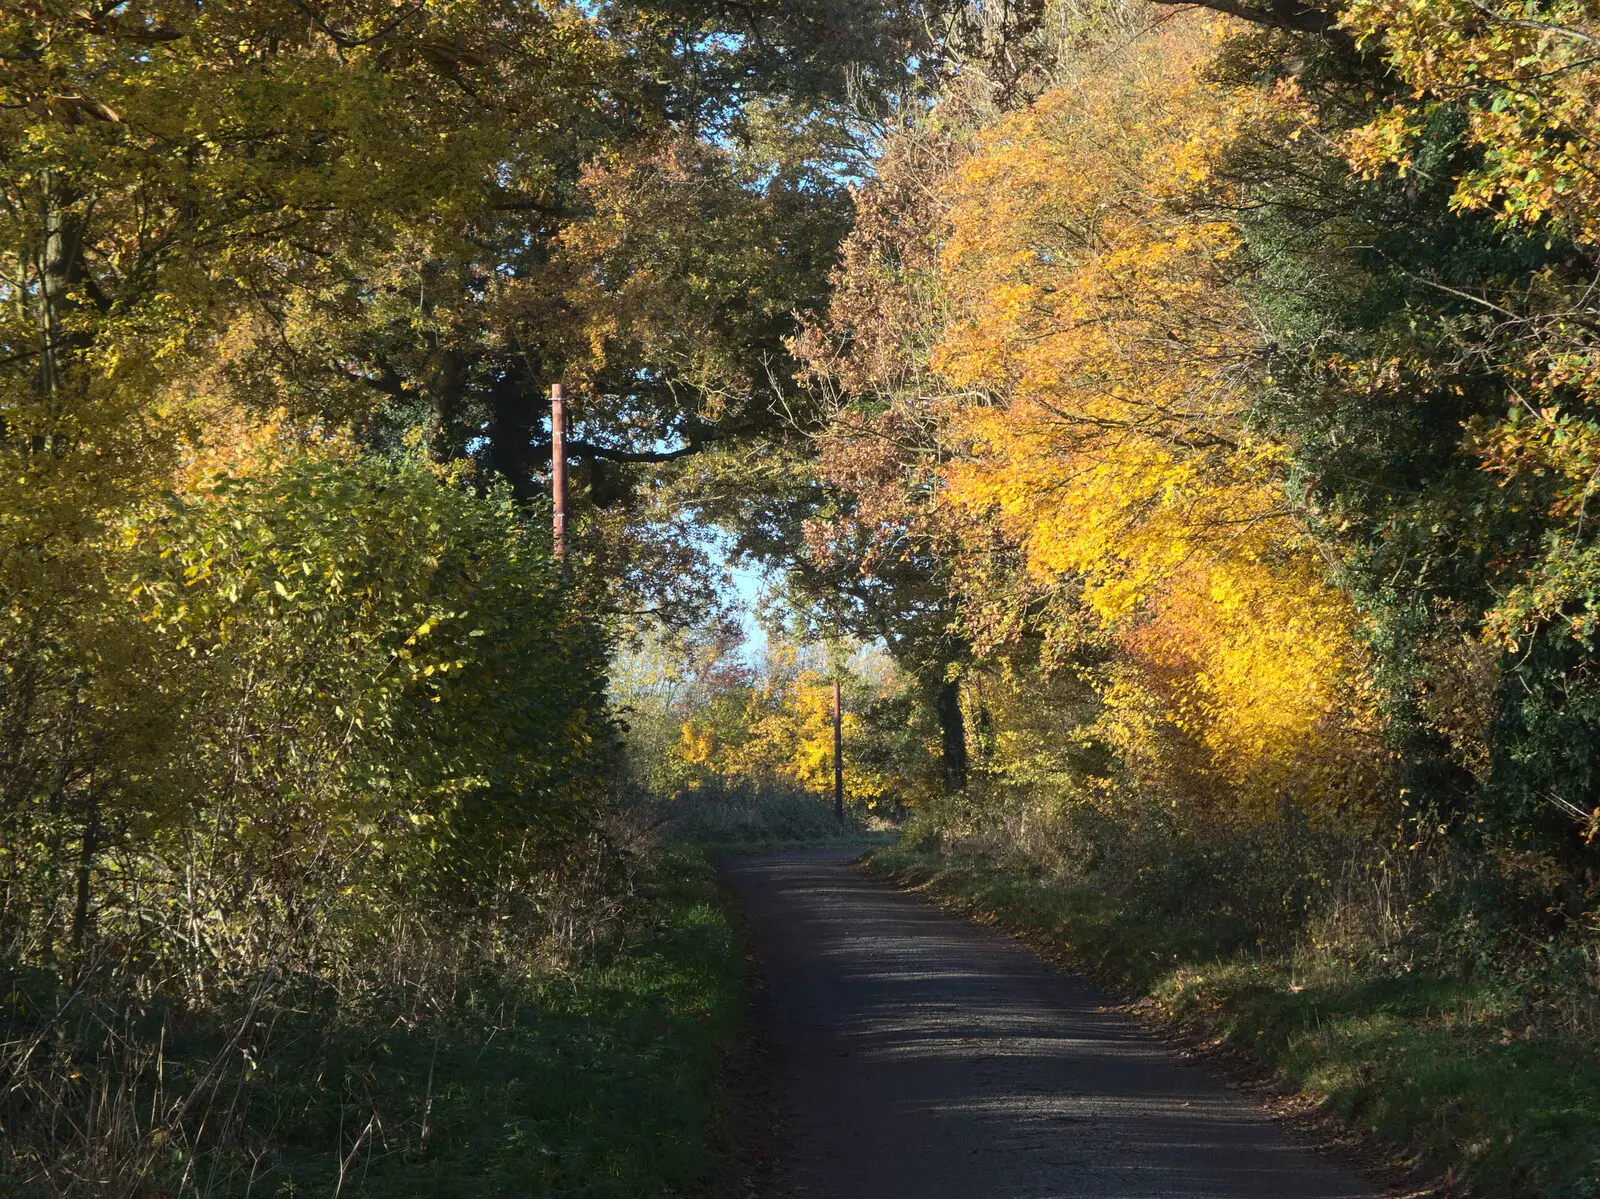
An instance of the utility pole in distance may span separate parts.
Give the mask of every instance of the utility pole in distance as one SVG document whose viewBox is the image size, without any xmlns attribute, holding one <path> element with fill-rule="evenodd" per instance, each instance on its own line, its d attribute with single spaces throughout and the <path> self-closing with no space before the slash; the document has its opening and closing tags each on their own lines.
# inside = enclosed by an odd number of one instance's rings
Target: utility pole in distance
<svg viewBox="0 0 1600 1199">
<path fill-rule="evenodd" d="M 842 825 L 845 817 L 844 808 L 844 793 L 842 751 L 842 720 L 841 687 L 840 680 L 836 677 L 833 683 L 833 752 L 835 809 L 838 822 Z"/>
<path fill-rule="evenodd" d="M 566 545 L 567 466 L 565 445 L 567 413 L 563 385 L 558 382 L 551 385 L 551 446 L 553 517 L 553 544 L 555 555 L 564 561 Z"/>
</svg>

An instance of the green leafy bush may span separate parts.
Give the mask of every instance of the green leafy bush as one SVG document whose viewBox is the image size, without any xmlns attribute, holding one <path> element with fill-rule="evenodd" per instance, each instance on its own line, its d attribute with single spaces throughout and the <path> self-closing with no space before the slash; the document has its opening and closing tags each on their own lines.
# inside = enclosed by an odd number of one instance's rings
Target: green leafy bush
<svg viewBox="0 0 1600 1199">
<path fill-rule="evenodd" d="M 19 1178 L 71 1189 L 70 1175 L 138 1178 L 159 1145 L 194 1142 L 198 1131 L 242 1154 L 252 1142 L 249 1113 L 228 1108 L 223 1080 L 247 1081 L 278 1024 L 294 1028 L 309 1011 L 334 1040 L 392 1010 L 444 1012 L 460 982 L 488 969 L 522 977 L 598 941 L 626 893 L 628 865 L 602 827 L 616 742 L 605 698 L 605 637 L 550 555 L 548 539 L 502 487 L 477 493 L 417 462 L 335 455 L 295 459 L 251 477 L 227 478 L 129 520 L 120 539 L 100 547 L 108 583 L 62 620 L 74 597 L 56 597 L 0 629 L 0 660 L 20 661 L 48 633 L 52 653 L 29 657 L 31 694 L 9 693 L 10 731 L 31 732 L 29 768 L 0 773 L 0 1067 L 7 1077 L 6 1154 Z"/>
</svg>

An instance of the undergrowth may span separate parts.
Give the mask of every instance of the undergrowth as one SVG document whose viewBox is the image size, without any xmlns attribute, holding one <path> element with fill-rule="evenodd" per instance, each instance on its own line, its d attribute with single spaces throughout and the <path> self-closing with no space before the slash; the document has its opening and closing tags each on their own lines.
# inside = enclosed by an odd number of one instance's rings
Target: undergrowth
<svg viewBox="0 0 1600 1199">
<path fill-rule="evenodd" d="M 862 843 L 892 839 L 891 824 L 849 805 L 842 823 L 837 819 L 832 797 L 820 797 L 802 789 L 740 783 L 681 789 L 670 797 L 653 801 L 654 821 L 667 838 L 704 847 L 711 851 L 737 852 L 743 849 Z"/>
<path fill-rule="evenodd" d="M 1239 929 L 1198 907 L 1187 917 L 1173 910 L 1153 913 L 1100 887 L 996 862 L 991 856 L 906 845 L 877 849 L 870 860 L 878 871 L 988 919 L 1080 967 L 1103 982 L 1148 996 L 1165 1019 L 1248 1052 L 1287 1090 L 1316 1096 L 1331 1111 L 1407 1156 L 1414 1154 L 1488 1198 L 1591 1199 L 1600 1194 L 1600 1055 L 1592 1039 L 1557 1031 L 1537 1019 L 1524 987 L 1462 969 L 1428 968 L 1426 959 L 1372 956 L 1359 963 L 1293 938 L 1281 942 L 1241 936 Z"/>
<path fill-rule="evenodd" d="M 703 854 L 669 850 L 636 878 L 634 895 L 613 934 L 567 966 L 531 973 L 488 968 L 460 971 L 425 999 L 407 985 L 371 993 L 358 1004 L 296 987 L 291 979 L 240 1000 L 244 1010 L 178 1008 L 136 1001 L 87 1008 L 74 1020 L 68 1005 L 88 998 L 44 975 L 12 978 L 2 1013 L 12 1049 L 35 1040 L 34 1072 L 45 1055 L 59 1066 L 48 1112 L 36 1103 L 41 1088 L 7 1087 L 0 1193 L 28 1198 L 88 1193 L 190 1196 L 498 1197 L 505 1195 L 666 1196 L 707 1194 L 720 1178 L 713 1108 L 718 1055 L 737 1022 L 740 959 L 730 922 Z M 121 1160 L 63 1160 L 51 1146 L 119 1144 Z M 79 1125 L 68 1134 L 40 1126 L 46 1117 Z M 24 1064 L 13 1055 L 10 1082 L 16 1084 Z"/>
</svg>

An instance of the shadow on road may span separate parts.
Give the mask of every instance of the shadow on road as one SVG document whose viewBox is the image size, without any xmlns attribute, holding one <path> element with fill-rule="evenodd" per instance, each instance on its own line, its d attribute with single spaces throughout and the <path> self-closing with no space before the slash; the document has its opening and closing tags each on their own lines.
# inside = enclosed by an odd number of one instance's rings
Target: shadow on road
<svg viewBox="0 0 1600 1199">
<path fill-rule="evenodd" d="M 1192 1199 L 1368 1199 L 1376 1193 L 1336 1165 L 1292 1144 L 1262 1112 L 1104 1006 L 1108 997 L 996 931 L 972 925 L 870 877 L 851 864 L 861 850 L 838 847 L 723 860 L 722 873 L 742 905 L 765 987 L 760 1007 L 785 1124 L 775 1194 L 821 1199 Z"/>
</svg>

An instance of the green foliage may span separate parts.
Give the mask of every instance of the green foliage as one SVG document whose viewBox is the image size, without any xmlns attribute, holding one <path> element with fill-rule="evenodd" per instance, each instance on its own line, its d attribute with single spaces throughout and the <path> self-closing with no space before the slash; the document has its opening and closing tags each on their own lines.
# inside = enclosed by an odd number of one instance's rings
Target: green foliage
<svg viewBox="0 0 1600 1199">
<path fill-rule="evenodd" d="M 548 541 L 501 487 L 477 494 L 417 463 L 330 453 L 286 459 L 145 508 L 102 550 L 107 585 L 81 598 L 78 627 L 43 624 L 52 611 L 19 609 L 0 646 L 13 670 L 8 732 L 31 755 L 10 758 L 0 822 L 2 969 L 12 1034 L 5 1040 L 14 1171 L 42 1187 L 75 1169 L 137 1179 L 143 1172 L 191 1164 L 226 1078 L 248 1092 L 281 1023 L 281 1083 L 224 1121 L 205 1161 L 212 1182 L 284 1149 L 272 1131 L 302 1105 L 357 1102 L 359 1089 L 305 1090 L 324 1055 L 350 1054 L 381 1091 L 386 1060 L 375 1021 L 412 980 L 438 998 L 439 976 L 536 968 L 539 958 L 577 954 L 615 905 L 612 856 L 595 831 L 610 796 L 615 737 L 605 698 L 606 639 L 550 555 Z M 77 635 L 42 654 L 28 651 L 65 627 Z"/>
<path fill-rule="evenodd" d="M 534 535 L 503 490 L 478 497 L 416 465 L 337 457 L 292 462 L 256 477 L 228 479 L 130 523 L 100 619 L 116 636 L 80 648 L 71 689 L 71 733 L 57 775 L 11 791 L 3 825 L 10 944 L 50 948 L 70 878 L 80 890 L 72 938 L 80 955 L 102 937 L 136 945 L 171 986 L 186 974 L 229 986 L 286 941 L 310 956 L 361 930 L 378 934 L 391 904 L 482 911 L 506 880 L 558 860 L 589 831 L 604 794 L 613 737 L 604 699 L 604 644 L 596 625 L 577 614 L 541 535 Z"/>
<path fill-rule="evenodd" d="M 226 771 L 200 780 L 201 795 L 241 789 L 267 803 L 276 797 L 364 842 L 374 857 L 469 890 L 497 873 L 501 855 L 520 847 L 567 844 L 587 830 L 612 744 L 604 702 L 604 649 L 595 625 L 576 615 L 541 532 L 533 533 L 503 487 L 480 499 L 414 465 L 391 466 L 360 459 L 292 464 L 266 478 L 227 480 L 188 501 L 177 501 L 134 548 L 133 594 L 164 641 L 159 658 L 175 667 L 145 692 L 151 702 L 168 702 L 189 762 L 228 762 Z M 249 695 L 224 735 L 208 708 L 210 697 Z"/>
</svg>

